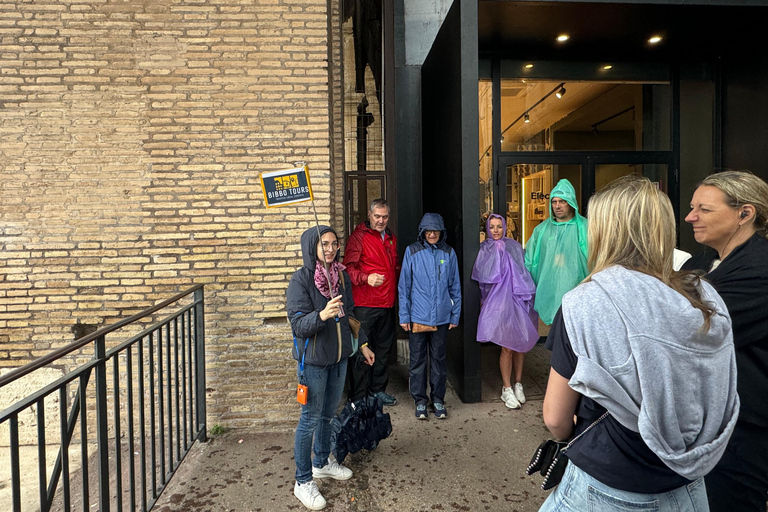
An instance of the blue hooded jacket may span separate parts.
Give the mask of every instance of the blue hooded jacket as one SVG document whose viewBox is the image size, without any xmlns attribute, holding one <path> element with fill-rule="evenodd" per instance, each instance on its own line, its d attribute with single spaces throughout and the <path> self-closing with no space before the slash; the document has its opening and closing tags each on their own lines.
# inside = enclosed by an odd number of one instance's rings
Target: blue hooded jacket
<svg viewBox="0 0 768 512">
<path fill-rule="evenodd" d="M 461 290 L 457 258 L 453 249 L 445 243 L 446 233 L 443 219 L 439 214 L 427 213 L 423 217 L 419 225 L 418 241 L 406 247 L 398 286 L 399 302 L 399 324 L 414 322 L 434 326 L 449 324 L 458 325 L 461 311 Z M 436 244 L 432 245 L 427 242 L 424 232 L 429 230 L 440 231 L 441 235 Z"/>
</svg>

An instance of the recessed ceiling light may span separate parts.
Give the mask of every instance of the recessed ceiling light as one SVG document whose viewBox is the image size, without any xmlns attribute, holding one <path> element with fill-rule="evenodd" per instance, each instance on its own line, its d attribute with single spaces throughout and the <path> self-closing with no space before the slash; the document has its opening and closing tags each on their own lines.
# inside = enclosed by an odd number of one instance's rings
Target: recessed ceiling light
<svg viewBox="0 0 768 512">
<path fill-rule="evenodd" d="M 535 66 L 531 63 L 529 63 L 524 66 L 526 69 L 530 69 L 534 67 Z"/>
<path fill-rule="evenodd" d="M 609 64 L 603 66 L 603 70 L 608 70 L 612 69 L 613 66 Z"/>
<path fill-rule="evenodd" d="M 555 39 L 559 42 L 564 42 L 568 40 L 570 36 L 567 34 L 561 34 Z"/>
<path fill-rule="evenodd" d="M 662 41 L 662 37 L 660 36 L 653 36 L 647 41 L 651 44 L 656 44 Z"/>
</svg>

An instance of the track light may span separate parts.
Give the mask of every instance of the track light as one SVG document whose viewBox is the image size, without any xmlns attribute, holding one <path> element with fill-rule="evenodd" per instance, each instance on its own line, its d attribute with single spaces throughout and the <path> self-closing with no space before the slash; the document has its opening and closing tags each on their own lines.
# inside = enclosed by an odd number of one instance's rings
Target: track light
<svg viewBox="0 0 768 512">
<path fill-rule="evenodd" d="M 524 123 L 530 123 L 530 118 L 529 114 L 526 113 L 524 116 Z"/>
<path fill-rule="evenodd" d="M 567 90 L 563 87 L 561 87 L 555 94 L 558 99 L 560 99 L 565 95 L 566 91 Z"/>
</svg>

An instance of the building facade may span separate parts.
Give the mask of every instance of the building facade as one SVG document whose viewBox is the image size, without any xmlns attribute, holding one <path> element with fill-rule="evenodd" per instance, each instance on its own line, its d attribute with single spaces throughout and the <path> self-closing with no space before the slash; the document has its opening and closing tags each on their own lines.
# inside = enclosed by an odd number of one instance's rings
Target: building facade
<svg viewBox="0 0 768 512">
<path fill-rule="evenodd" d="M 199 283 L 206 284 L 208 422 L 234 427 L 293 428 L 297 415 L 292 339 L 285 314 L 285 288 L 300 262 L 299 237 L 315 220 L 311 203 L 265 209 L 258 175 L 304 162 L 309 166 L 318 218 L 336 227 L 342 238 L 365 216 L 368 200 L 384 196 L 393 204 L 391 222 L 403 248 L 416 238 L 419 218 L 425 211 L 441 212 L 460 260 L 465 305 L 460 326 L 449 334 L 449 378 L 464 401 L 480 401 L 482 371 L 475 334 L 480 292 L 469 276 L 479 245 L 480 218 L 485 211 L 505 211 L 520 227 L 521 242 L 538 212 L 523 218 L 526 182 L 544 197 L 559 177 L 574 180 L 583 203 L 602 182 L 625 172 L 643 172 L 666 190 L 682 217 L 694 183 L 714 168 L 748 168 L 767 178 L 768 158 L 762 147 L 768 127 L 767 64 L 758 40 L 768 16 L 766 1 L 672 1 L 312 0 L 39 0 L 2 3 L 0 14 L 0 369 L 14 368 L 67 343 L 88 330 L 108 325 Z M 696 251 L 689 232 L 680 228 L 680 247 Z"/>
</svg>

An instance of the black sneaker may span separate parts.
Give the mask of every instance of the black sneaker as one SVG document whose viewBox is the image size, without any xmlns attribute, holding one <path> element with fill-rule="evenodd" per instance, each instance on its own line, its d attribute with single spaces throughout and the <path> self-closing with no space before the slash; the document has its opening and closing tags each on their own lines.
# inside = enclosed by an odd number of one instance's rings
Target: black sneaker
<svg viewBox="0 0 768 512">
<path fill-rule="evenodd" d="M 418 404 L 417 406 L 416 404 L 415 414 L 416 418 L 420 420 L 427 420 L 428 418 L 427 408 L 426 404 Z"/>
<path fill-rule="evenodd" d="M 436 418 L 439 419 L 445 419 L 447 416 L 447 412 L 445 407 L 443 403 L 437 402 L 433 403 L 434 413 Z"/>
<path fill-rule="evenodd" d="M 383 391 L 374 393 L 371 395 L 381 401 L 383 405 L 389 406 L 393 406 L 397 404 L 397 400 L 394 396 L 390 395 Z"/>
</svg>

